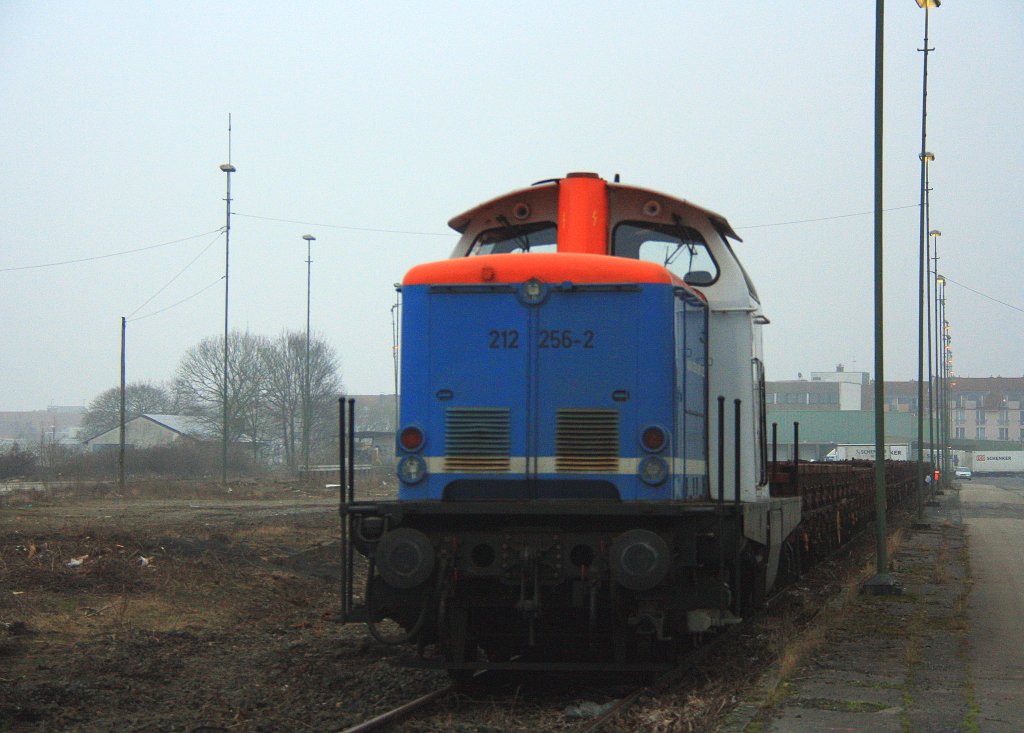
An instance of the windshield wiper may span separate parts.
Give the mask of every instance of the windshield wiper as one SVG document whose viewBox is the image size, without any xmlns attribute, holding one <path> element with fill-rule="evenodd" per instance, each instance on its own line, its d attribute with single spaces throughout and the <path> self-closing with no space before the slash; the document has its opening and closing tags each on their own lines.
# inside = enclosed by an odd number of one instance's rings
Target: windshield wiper
<svg viewBox="0 0 1024 733">
<path fill-rule="evenodd" d="M 682 224 L 682 220 L 678 214 L 673 214 L 673 220 L 676 230 L 676 235 L 680 242 L 671 254 L 666 256 L 665 264 L 666 266 L 673 263 L 685 247 L 689 254 L 690 260 L 688 264 L 688 270 L 692 270 L 693 260 L 696 255 L 696 245 L 687 235 L 687 228 Z"/>
<path fill-rule="evenodd" d="M 529 252 L 530 246 L 529 235 L 525 233 L 516 234 L 516 229 L 504 215 L 499 215 L 495 220 L 509 231 L 510 236 L 507 241 L 513 241 L 525 252 Z"/>
</svg>

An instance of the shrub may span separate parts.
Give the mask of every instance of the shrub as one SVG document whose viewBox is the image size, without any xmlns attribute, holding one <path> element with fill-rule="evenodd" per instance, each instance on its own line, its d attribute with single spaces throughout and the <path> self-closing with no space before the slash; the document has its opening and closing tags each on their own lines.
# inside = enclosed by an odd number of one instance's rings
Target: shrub
<svg viewBox="0 0 1024 733">
<path fill-rule="evenodd" d="M 0 451 L 0 479 L 6 479 L 24 477 L 32 474 L 36 468 L 37 458 L 33 453 L 20 449 L 16 443 L 4 451 Z"/>
</svg>

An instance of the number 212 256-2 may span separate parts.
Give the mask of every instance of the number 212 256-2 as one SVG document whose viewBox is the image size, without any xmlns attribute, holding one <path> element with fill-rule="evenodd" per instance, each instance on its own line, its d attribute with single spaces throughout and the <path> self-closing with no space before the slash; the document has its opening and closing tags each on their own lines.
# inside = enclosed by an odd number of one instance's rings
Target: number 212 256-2
<svg viewBox="0 0 1024 733">
<path fill-rule="evenodd" d="M 543 329 L 538 332 L 537 347 L 541 349 L 566 349 L 577 348 L 590 349 L 594 348 L 595 332 L 589 329 L 580 332 L 569 329 Z M 492 349 L 518 349 L 520 344 L 520 335 L 517 329 L 493 329 L 488 332 L 488 347 Z"/>
</svg>

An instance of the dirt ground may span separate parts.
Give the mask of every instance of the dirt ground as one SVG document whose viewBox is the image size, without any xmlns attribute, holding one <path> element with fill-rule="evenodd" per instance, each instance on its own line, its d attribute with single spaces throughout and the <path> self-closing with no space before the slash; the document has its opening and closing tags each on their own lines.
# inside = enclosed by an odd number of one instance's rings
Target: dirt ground
<svg viewBox="0 0 1024 733">
<path fill-rule="evenodd" d="M 149 484 L 129 488 L 129 496 L 118 496 L 108 488 L 9 494 L 0 503 L 0 731 L 278 731 L 337 730 L 365 718 L 368 713 L 437 687 L 438 673 L 409 671 L 394 675 L 394 651 L 369 641 L 363 627 L 339 625 L 337 500 L 326 492 L 300 490 L 294 485 L 233 485 L 230 494 L 215 485 Z"/>
<path fill-rule="evenodd" d="M 403 651 L 374 642 L 362 625 L 339 624 L 339 525 L 336 494 L 291 484 L 233 484 L 229 493 L 216 484 L 149 483 L 131 486 L 123 497 L 108 486 L 51 489 L 0 495 L 0 731 L 187 731 L 338 731 L 447 683 L 444 673 L 406 668 L 397 663 Z M 845 584 L 853 563 L 827 563 L 785 596 L 770 616 L 745 629 L 736 641 L 662 694 L 649 696 L 608 730 L 707 730 L 787 647 L 799 632 Z M 399 731 L 573 731 L 588 725 L 571 711 L 582 704 L 603 705 L 624 693 L 622 683 L 534 676 L 498 684 L 486 691 L 454 694 L 419 719 L 398 724 Z"/>
</svg>

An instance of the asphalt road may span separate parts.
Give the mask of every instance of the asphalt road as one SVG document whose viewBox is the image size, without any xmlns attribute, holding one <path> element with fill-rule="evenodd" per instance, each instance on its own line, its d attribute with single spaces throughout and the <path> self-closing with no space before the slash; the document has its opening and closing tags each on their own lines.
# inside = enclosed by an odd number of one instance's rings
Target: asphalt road
<svg viewBox="0 0 1024 733">
<path fill-rule="evenodd" d="M 1024 729 L 1024 476 L 991 478 L 977 478 L 963 482 L 961 494 L 963 517 L 968 529 L 972 572 L 974 583 L 969 602 L 971 657 L 975 701 L 979 708 L 978 729 L 990 733 L 1018 733 Z"/>
</svg>

